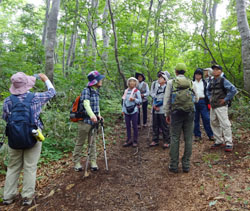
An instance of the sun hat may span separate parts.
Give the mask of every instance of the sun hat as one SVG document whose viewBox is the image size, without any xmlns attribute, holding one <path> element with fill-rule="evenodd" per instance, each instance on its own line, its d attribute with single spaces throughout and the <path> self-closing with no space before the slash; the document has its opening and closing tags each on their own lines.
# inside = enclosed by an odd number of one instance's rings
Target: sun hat
<svg viewBox="0 0 250 211">
<path fill-rule="evenodd" d="M 12 76 L 10 80 L 11 80 L 11 86 L 9 90 L 11 94 L 16 95 L 24 94 L 25 93 L 29 90 L 35 85 L 36 79 L 34 76 L 29 76 L 22 72 L 18 72 L 13 75 Z"/>
<path fill-rule="evenodd" d="M 199 68 L 197 68 L 194 73 L 195 74 L 193 75 L 198 74 L 203 76 L 203 69 Z"/>
<path fill-rule="evenodd" d="M 176 71 L 179 71 L 184 70 L 182 71 L 187 71 L 187 68 L 185 64 L 183 63 L 178 63 L 175 68 Z"/>
<path fill-rule="evenodd" d="M 135 80 L 136 82 L 136 88 L 139 84 L 139 81 L 134 77 L 130 77 L 127 81 L 127 86 L 129 86 L 129 82 L 132 80 Z"/>
<path fill-rule="evenodd" d="M 142 76 L 143 80 L 142 78 L 142 81 L 145 81 L 145 77 L 143 73 L 137 73 L 136 71 L 135 76 L 135 77 L 137 80 L 139 76 Z"/>
<path fill-rule="evenodd" d="M 216 68 L 221 70 L 222 72 L 223 68 L 219 65 L 217 64 L 215 65 L 214 65 L 210 68 L 215 69 Z"/>
<path fill-rule="evenodd" d="M 212 76 L 213 71 L 212 68 L 205 68 L 204 71 L 208 71 L 208 75 L 211 76 Z"/>
<path fill-rule="evenodd" d="M 163 77 L 167 82 L 168 80 L 168 78 L 166 74 L 164 73 L 166 72 L 161 72 L 158 74 L 158 78 Z"/>
<path fill-rule="evenodd" d="M 87 86 L 91 87 L 89 86 L 94 86 L 96 84 L 101 80 L 104 78 L 105 78 L 105 76 L 100 74 L 99 72 L 95 70 L 96 71 L 91 71 L 88 75 L 87 77 L 89 81 L 87 85 Z"/>
</svg>

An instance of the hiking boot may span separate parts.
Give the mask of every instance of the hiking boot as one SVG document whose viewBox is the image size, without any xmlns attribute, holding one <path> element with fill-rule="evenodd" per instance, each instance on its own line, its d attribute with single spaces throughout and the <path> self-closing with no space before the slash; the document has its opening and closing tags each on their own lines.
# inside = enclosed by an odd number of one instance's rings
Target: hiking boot
<svg viewBox="0 0 250 211">
<path fill-rule="evenodd" d="M 209 148 L 212 149 L 216 149 L 226 146 L 223 144 L 214 144 Z"/>
<path fill-rule="evenodd" d="M 28 206 L 32 204 L 33 199 L 32 198 L 28 198 L 27 197 L 23 198 L 22 206 L 23 205 L 24 206 Z"/>
<path fill-rule="evenodd" d="M 163 144 L 162 148 L 165 149 L 169 148 L 170 146 L 170 144 L 166 143 L 164 144 Z"/>
<path fill-rule="evenodd" d="M 215 141 L 215 140 L 214 136 L 210 136 L 212 137 L 209 137 L 209 141 Z"/>
<path fill-rule="evenodd" d="M 14 203 L 14 199 L 6 199 L 8 200 L 4 199 L 3 200 L 3 204 L 5 205 L 9 205 L 13 203 Z"/>
<path fill-rule="evenodd" d="M 225 152 L 232 152 L 233 148 L 234 147 L 230 145 L 226 145 L 225 148 Z"/>
<path fill-rule="evenodd" d="M 174 168 L 169 166 L 168 168 L 170 172 L 177 173 L 178 173 L 178 168 Z"/>
<path fill-rule="evenodd" d="M 77 173 L 78 172 L 83 170 L 82 166 L 80 162 L 77 162 L 74 167 L 74 169 Z"/>
<path fill-rule="evenodd" d="M 201 137 L 197 136 L 196 135 L 194 141 L 197 142 L 201 141 L 203 139 Z"/>
<path fill-rule="evenodd" d="M 182 169 L 184 173 L 188 173 L 190 170 L 190 168 L 188 167 L 183 167 Z"/>
<path fill-rule="evenodd" d="M 97 171 L 98 169 L 98 168 L 97 164 L 95 160 L 91 160 L 93 161 L 90 161 L 91 170 L 93 171 Z"/>
<path fill-rule="evenodd" d="M 160 144 L 158 142 L 152 141 L 149 146 L 152 147 L 158 146 Z"/>
<path fill-rule="evenodd" d="M 126 141 L 123 145 L 123 147 L 128 147 L 132 145 L 133 143 L 130 141 Z"/>
</svg>

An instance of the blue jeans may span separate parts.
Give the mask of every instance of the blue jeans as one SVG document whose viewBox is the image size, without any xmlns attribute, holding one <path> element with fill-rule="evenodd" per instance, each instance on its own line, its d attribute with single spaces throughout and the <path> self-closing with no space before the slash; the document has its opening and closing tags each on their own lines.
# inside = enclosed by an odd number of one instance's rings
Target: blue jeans
<svg viewBox="0 0 250 211">
<path fill-rule="evenodd" d="M 213 136 L 213 132 L 211 128 L 210 123 L 209 111 L 206 104 L 204 99 L 200 99 L 198 103 L 195 103 L 195 110 L 196 108 L 195 114 L 195 118 L 194 135 L 198 137 L 201 137 L 200 124 L 200 115 L 202 118 L 203 124 L 207 135 L 209 138 Z"/>
</svg>

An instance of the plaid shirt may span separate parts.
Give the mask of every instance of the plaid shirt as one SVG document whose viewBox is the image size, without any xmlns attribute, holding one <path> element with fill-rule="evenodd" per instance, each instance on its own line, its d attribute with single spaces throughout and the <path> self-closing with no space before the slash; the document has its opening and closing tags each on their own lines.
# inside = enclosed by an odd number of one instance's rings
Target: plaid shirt
<svg viewBox="0 0 250 211">
<path fill-rule="evenodd" d="M 41 111 L 42 106 L 50 100 L 56 93 L 55 89 L 51 88 L 48 91 L 34 94 L 34 97 L 31 102 L 31 109 L 34 115 L 34 122 L 36 125 L 38 127 L 42 129 L 43 127 L 43 125 L 39 118 Z M 10 97 L 7 97 L 4 101 L 3 109 L 3 113 L 2 117 L 7 123 L 8 119 L 9 114 L 10 115 L 12 107 L 12 102 L 10 99 Z M 25 94 L 17 95 L 18 99 L 22 101 L 26 98 L 27 94 L 26 92 Z"/>
<path fill-rule="evenodd" d="M 82 92 L 81 97 L 82 103 L 84 100 L 88 100 L 90 101 L 90 105 L 93 112 L 96 116 L 98 115 L 100 110 L 99 105 L 99 91 L 98 89 L 96 90 L 90 87 L 86 87 Z M 88 124 L 93 125 L 93 122 L 91 121 L 89 116 L 88 116 L 84 118 L 83 122 Z"/>
</svg>

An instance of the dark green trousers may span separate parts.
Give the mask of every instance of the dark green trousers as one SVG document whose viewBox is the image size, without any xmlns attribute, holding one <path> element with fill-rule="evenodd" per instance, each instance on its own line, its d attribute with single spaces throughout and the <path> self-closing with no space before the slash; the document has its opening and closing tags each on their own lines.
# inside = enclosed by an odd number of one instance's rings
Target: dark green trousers
<svg viewBox="0 0 250 211">
<path fill-rule="evenodd" d="M 170 167 L 173 168 L 178 168 L 179 160 L 179 149 L 181 132 L 183 131 L 185 144 L 184 154 L 182 158 L 182 168 L 189 168 L 190 166 L 190 159 L 192 152 L 192 141 L 194 122 L 194 112 L 188 112 L 178 111 L 176 110 L 171 113 L 171 124 L 170 128 L 171 132 L 171 136 L 170 155 Z"/>
</svg>

